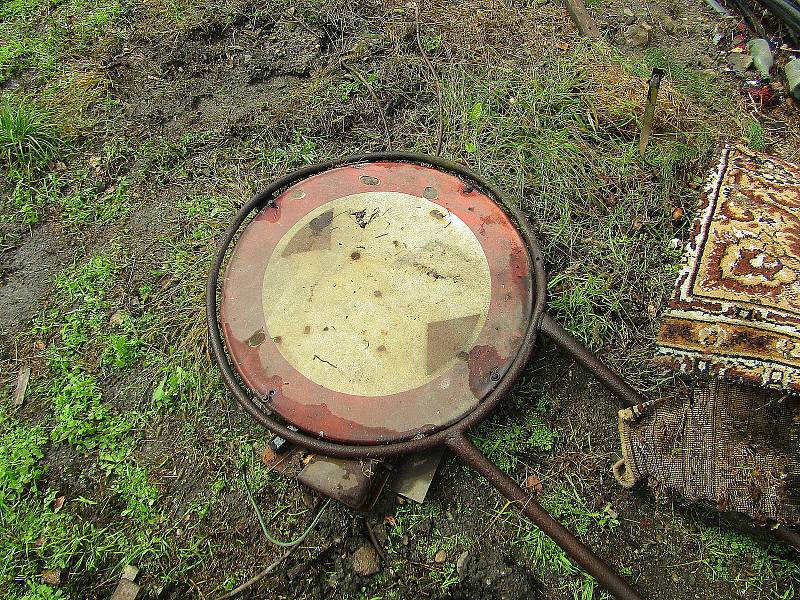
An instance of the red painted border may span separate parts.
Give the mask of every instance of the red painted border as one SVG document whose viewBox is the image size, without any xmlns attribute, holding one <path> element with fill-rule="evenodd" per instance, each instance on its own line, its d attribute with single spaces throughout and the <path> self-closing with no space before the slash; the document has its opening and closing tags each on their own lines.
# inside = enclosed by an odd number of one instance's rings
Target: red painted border
<svg viewBox="0 0 800 600">
<path fill-rule="evenodd" d="M 521 236 L 507 214 L 486 195 L 449 174 L 425 166 L 396 162 L 378 162 L 332 169 L 299 182 L 282 193 L 272 206 L 262 209 L 242 233 L 227 268 L 221 296 L 220 320 L 234 365 L 245 383 L 262 400 L 263 408 L 270 408 L 306 432 L 335 441 L 354 443 L 378 443 L 404 440 L 442 429 L 468 414 L 495 386 L 517 354 L 530 318 L 532 288 L 530 259 Z M 371 191 L 395 191 L 422 197 L 426 186 L 436 189 L 439 197 L 431 200 L 461 218 L 477 237 L 486 254 L 491 273 L 492 291 L 488 317 L 467 360 L 420 388 L 382 397 L 363 397 L 334 392 L 307 379 L 285 360 L 267 333 L 261 344 L 254 347 L 246 341 L 259 331 L 265 331 L 262 303 L 263 276 L 272 251 L 287 231 L 312 210 L 343 195 Z M 379 179 L 379 185 L 368 185 L 360 179 L 365 175 Z M 441 385 L 445 376 L 452 382 L 446 388 Z M 386 427 L 388 419 L 403 426 Z M 298 190 L 305 192 L 303 198 L 296 198 Z"/>
</svg>

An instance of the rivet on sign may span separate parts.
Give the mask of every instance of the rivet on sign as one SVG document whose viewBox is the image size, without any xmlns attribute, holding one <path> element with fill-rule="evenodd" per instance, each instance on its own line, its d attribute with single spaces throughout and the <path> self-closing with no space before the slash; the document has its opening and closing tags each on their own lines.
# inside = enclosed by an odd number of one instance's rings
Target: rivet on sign
<svg viewBox="0 0 800 600">
<path fill-rule="evenodd" d="M 360 178 L 361 183 L 365 184 L 366 185 L 373 185 L 371 186 L 377 185 L 381 182 L 380 181 L 379 179 L 375 177 L 367 175 L 362 175 Z"/>
<path fill-rule="evenodd" d="M 437 198 L 438 194 L 437 190 L 430 186 L 425 188 L 423 192 L 423 196 L 427 199 L 432 200 L 436 198 Z"/>
<path fill-rule="evenodd" d="M 265 333 L 261 330 L 259 330 L 250 337 L 247 342 L 250 347 L 256 347 L 260 345 L 266 338 Z"/>
<path fill-rule="evenodd" d="M 306 193 L 302 190 L 294 190 L 291 195 L 292 199 L 301 199 L 305 197 Z"/>
</svg>

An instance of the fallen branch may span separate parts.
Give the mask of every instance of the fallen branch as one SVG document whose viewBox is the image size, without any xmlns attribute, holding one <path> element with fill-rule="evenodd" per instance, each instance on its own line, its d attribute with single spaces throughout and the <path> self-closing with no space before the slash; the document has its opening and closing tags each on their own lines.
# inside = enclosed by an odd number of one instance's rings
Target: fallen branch
<svg viewBox="0 0 800 600">
<path fill-rule="evenodd" d="M 379 100 L 372 87 L 369 83 L 357 70 L 341 60 L 340 62 L 341 66 L 360 82 L 367 90 L 376 106 L 377 106 L 378 114 L 385 132 L 386 138 L 386 148 L 388 151 L 392 151 L 391 133 L 386 118 L 386 111 Z"/>
<path fill-rule="evenodd" d="M 415 28 L 417 44 L 422 57 L 428 68 L 433 79 L 436 93 L 438 108 L 437 140 L 435 148 L 435 156 L 441 155 L 443 143 L 444 110 L 441 89 L 437 73 L 425 50 L 421 40 L 420 29 L 420 18 L 419 5 L 415 3 Z"/>
<path fill-rule="evenodd" d="M 269 575 L 287 558 L 300 546 L 297 544 L 292 546 L 280 557 L 259 573 L 241 585 L 222 596 L 217 600 L 228 600 L 237 597 L 254 585 Z"/>
<path fill-rule="evenodd" d="M 601 35 L 600 31 L 596 23 L 586 7 L 583 0 L 564 0 L 567 11 L 581 34 L 591 39 L 600 39 Z"/>
</svg>

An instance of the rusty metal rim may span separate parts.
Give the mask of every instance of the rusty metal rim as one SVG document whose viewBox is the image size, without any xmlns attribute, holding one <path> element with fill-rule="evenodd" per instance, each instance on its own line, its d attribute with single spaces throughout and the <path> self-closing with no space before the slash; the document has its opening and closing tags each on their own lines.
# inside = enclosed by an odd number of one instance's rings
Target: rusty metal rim
<svg viewBox="0 0 800 600">
<path fill-rule="evenodd" d="M 542 320 L 546 298 L 546 279 L 542 251 L 524 216 L 499 189 L 469 169 L 457 163 L 437 157 L 403 152 L 385 152 L 349 156 L 300 169 L 277 180 L 255 196 L 238 211 L 220 243 L 214 260 L 211 265 L 206 293 L 206 306 L 211 347 L 226 384 L 238 401 L 254 419 L 282 438 L 316 452 L 340 458 L 381 458 L 416 452 L 444 444 L 455 431 L 463 432 L 482 420 L 509 391 L 530 358 Z M 220 273 L 231 244 L 250 215 L 270 202 L 286 187 L 311 176 L 338 167 L 376 161 L 394 161 L 433 166 L 468 180 L 500 204 L 511 216 L 524 240 L 530 256 L 534 272 L 534 288 L 531 316 L 526 333 L 515 359 L 496 387 L 480 405 L 462 419 L 442 430 L 422 438 L 386 444 L 354 445 L 328 442 L 288 428 L 277 420 L 264 414 L 252 401 L 235 374 L 226 351 L 218 321 L 218 290 Z"/>
</svg>

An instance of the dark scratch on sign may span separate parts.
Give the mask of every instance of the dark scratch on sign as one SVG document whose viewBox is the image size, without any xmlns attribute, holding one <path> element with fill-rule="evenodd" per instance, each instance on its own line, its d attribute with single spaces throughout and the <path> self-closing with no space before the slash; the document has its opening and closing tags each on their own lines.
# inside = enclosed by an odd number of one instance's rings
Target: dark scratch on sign
<svg viewBox="0 0 800 600">
<path fill-rule="evenodd" d="M 313 358 L 331 366 L 334 368 L 338 369 L 338 367 L 332 363 L 326 360 L 315 354 L 314 353 Z"/>
<path fill-rule="evenodd" d="M 350 215 L 354 217 L 357 224 L 364 230 L 380 213 L 379 209 L 374 209 L 371 214 L 367 215 L 366 209 L 354 212 L 351 212 Z"/>
</svg>

